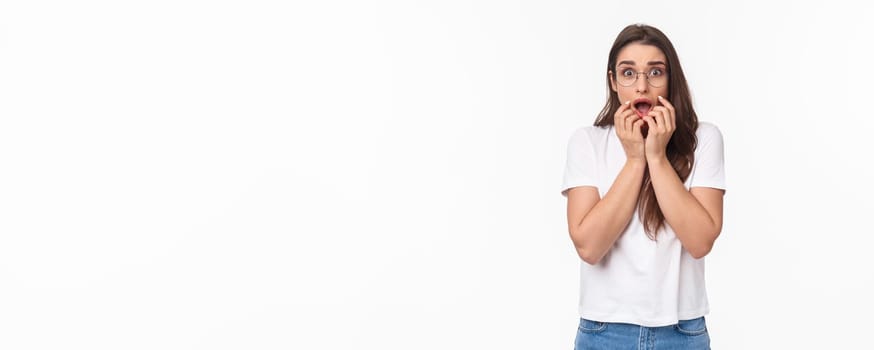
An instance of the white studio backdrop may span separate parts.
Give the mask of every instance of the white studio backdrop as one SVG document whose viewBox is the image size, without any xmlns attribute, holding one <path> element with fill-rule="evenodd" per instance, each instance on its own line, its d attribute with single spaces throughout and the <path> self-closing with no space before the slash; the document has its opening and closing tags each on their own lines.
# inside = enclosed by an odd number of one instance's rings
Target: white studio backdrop
<svg viewBox="0 0 874 350">
<path fill-rule="evenodd" d="M 0 4 L 0 349 L 570 349 L 577 328 L 578 260 L 566 231 L 564 199 L 559 193 L 568 136 L 578 127 L 591 124 L 605 99 L 604 69 L 611 42 L 625 25 L 640 22 L 661 28 L 677 47 L 701 120 L 717 124 L 725 135 L 728 184 L 724 231 L 706 262 L 711 311 L 707 318 L 714 349 L 849 348 L 867 341 L 865 321 L 872 312 L 871 164 L 872 10 L 849 1 L 689 3 L 546 1 L 379 1 L 374 2 L 184 1 L 5 1 Z"/>
</svg>

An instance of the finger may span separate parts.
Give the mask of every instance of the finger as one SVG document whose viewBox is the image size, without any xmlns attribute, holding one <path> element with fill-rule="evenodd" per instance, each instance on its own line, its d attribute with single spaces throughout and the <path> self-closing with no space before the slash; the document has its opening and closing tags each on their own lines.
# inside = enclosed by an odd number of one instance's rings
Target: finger
<svg viewBox="0 0 874 350">
<path fill-rule="evenodd" d="M 615 115 L 618 115 L 624 113 L 625 111 L 630 109 L 630 105 L 631 101 L 626 101 L 626 102 L 621 104 L 615 113 Z"/>
<path fill-rule="evenodd" d="M 667 119 L 667 112 L 665 111 L 658 111 L 661 113 L 658 113 L 657 120 L 660 126 L 660 130 L 666 133 L 668 132 L 670 126 L 669 125 Z"/>
<path fill-rule="evenodd" d="M 657 110 L 653 109 L 648 112 L 647 117 L 651 119 L 653 123 L 652 127 L 655 127 L 650 129 L 652 131 L 659 131 L 661 127 L 662 127 L 661 122 L 658 118 L 659 113 Z"/>
<path fill-rule="evenodd" d="M 618 114 L 617 119 L 614 123 L 614 126 L 619 137 L 624 138 L 627 132 L 626 119 L 623 115 L 619 115 Z"/>
<path fill-rule="evenodd" d="M 627 131 L 630 131 L 635 118 L 635 111 L 632 109 L 628 109 L 623 112 L 623 116 L 622 117 L 624 121 L 624 125 Z"/>
<path fill-rule="evenodd" d="M 658 97 L 659 102 L 669 111 L 668 116 L 669 116 L 670 130 L 676 130 L 676 116 L 675 107 L 665 98 L 659 95 Z"/>
<path fill-rule="evenodd" d="M 676 128 L 676 123 L 674 114 L 670 110 L 663 106 L 659 106 L 655 108 L 657 108 L 661 113 L 664 119 L 664 124 L 665 130 L 669 132 L 673 132 Z"/>
<path fill-rule="evenodd" d="M 634 121 L 632 116 L 632 112 L 630 111 L 626 111 L 623 115 L 623 122 L 622 126 L 624 134 L 627 136 L 631 135 L 633 130 L 632 126 Z"/>
<path fill-rule="evenodd" d="M 663 107 L 659 106 L 656 107 L 650 112 L 659 126 L 659 130 L 666 131 L 669 129 L 668 118 L 668 111 Z"/>
<path fill-rule="evenodd" d="M 658 96 L 658 99 L 661 104 L 670 111 L 674 113 L 675 109 L 673 105 L 665 98 L 661 96 Z"/>
<path fill-rule="evenodd" d="M 620 128 L 625 128 L 625 118 L 626 113 L 629 109 L 630 104 L 631 100 L 627 102 L 620 105 L 620 106 L 614 114 L 614 124 L 618 130 Z"/>
<path fill-rule="evenodd" d="M 634 135 L 636 139 L 642 139 L 643 135 L 642 128 L 645 123 L 644 119 L 637 118 L 632 125 L 633 129 L 633 135 Z"/>
<path fill-rule="evenodd" d="M 631 102 L 630 100 L 621 104 L 619 109 L 620 111 L 631 108 L 630 107 Z"/>
<path fill-rule="evenodd" d="M 663 124 L 665 131 L 670 132 L 674 130 L 674 123 L 672 119 L 672 115 L 670 111 L 663 107 L 661 107 L 661 115 L 663 118 Z"/>
</svg>

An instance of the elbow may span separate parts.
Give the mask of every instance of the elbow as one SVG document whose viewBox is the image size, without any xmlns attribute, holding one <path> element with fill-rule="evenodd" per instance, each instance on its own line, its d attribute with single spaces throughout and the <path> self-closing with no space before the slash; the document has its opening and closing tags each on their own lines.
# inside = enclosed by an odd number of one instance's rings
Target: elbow
<svg viewBox="0 0 874 350">
<path fill-rule="evenodd" d="M 590 265 L 595 265 L 599 263 L 603 256 L 603 255 L 596 254 L 590 251 L 591 250 L 586 250 L 578 246 L 577 251 L 578 256 L 585 262 Z"/>
<path fill-rule="evenodd" d="M 711 244 L 707 244 L 700 247 L 698 247 L 694 249 L 689 249 L 687 250 L 694 259 L 700 259 L 705 257 L 712 249 L 712 242 Z"/>
<path fill-rule="evenodd" d="M 703 242 L 700 242 L 693 247 L 688 247 L 687 250 L 691 256 L 695 259 L 699 259 L 703 258 L 710 253 L 714 245 L 716 237 L 718 233 L 712 236 L 714 237 Z"/>
<path fill-rule="evenodd" d="M 686 235 L 687 239 L 685 240 L 681 240 L 683 244 L 683 248 L 695 259 L 701 259 L 708 255 L 711 251 L 717 238 L 721 231 L 721 227 L 716 227 L 705 231 L 689 232 L 693 235 Z"/>
<path fill-rule="evenodd" d="M 590 265 L 594 265 L 598 264 L 608 251 L 603 250 L 596 248 L 599 246 L 599 242 L 593 241 L 592 237 L 583 234 L 583 230 L 578 229 L 576 230 L 571 230 L 570 233 L 576 251 L 581 260 Z"/>
</svg>

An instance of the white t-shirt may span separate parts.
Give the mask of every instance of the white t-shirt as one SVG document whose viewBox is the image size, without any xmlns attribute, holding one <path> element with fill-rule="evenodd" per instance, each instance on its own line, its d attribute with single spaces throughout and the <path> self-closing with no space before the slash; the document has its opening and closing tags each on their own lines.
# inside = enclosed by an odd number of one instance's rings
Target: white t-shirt
<svg viewBox="0 0 874 350">
<path fill-rule="evenodd" d="M 629 323 L 650 327 L 664 326 L 706 315 L 710 311 L 705 286 L 704 259 L 695 259 L 686 251 L 670 226 L 665 223 L 665 229 L 658 232 L 656 241 L 651 240 L 645 233 L 643 225 L 635 209 L 629 225 L 598 264 L 592 265 L 581 261 L 579 312 L 580 317 L 596 321 Z M 603 199 L 626 161 L 626 155 L 613 127 L 588 126 L 577 129 L 569 139 L 566 166 L 561 194 L 566 197 L 568 189 L 580 186 L 595 186 Z M 685 184 L 686 188 L 697 187 L 725 188 L 722 132 L 712 124 L 700 122 L 696 133 L 698 141 L 693 168 Z"/>
</svg>

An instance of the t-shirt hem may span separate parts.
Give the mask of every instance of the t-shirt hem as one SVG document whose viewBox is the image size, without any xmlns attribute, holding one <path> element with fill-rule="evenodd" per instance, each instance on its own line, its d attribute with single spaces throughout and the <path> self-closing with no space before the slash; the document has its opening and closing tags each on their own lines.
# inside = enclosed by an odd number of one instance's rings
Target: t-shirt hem
<svg viewBox="0 0 874 350">
<path fill-rule="evenodd" d="M 698 318 L 709 314 L 709 309 L 705 308 L 700 310 L 678 312 L 676 318 L 669 318 L 647 319 L 628 315 L 614 314 L 604 314 L 585 312 L 580 312 L 579 316 L 582 318 L 599 322 L 632 324 L 647 327 L 657 327 L 668 326 L 676 324 L 681 320 L 686 320 Z"/>
<path fill-rule="evenodd" d="M 567 197 L 567 192 L 571 189 L 577 187 L 581 187 L 588 186 L 597 188 L 598 186 L 592 181 L 580 181 L 582 182 L 577 182 L 571 183 L 565 186 L 564 187 L 561 191 L 561 195 Z"/>
<path fill-rule="evenodd" d="M 700 183 L 695 183 L 690 185 L 689 188 L 702 187 L 713 188 L 717 189 L 726 190 L 726 188 L 725 184 L 721 183 L 714 183 L 698 182 Z"/>
</svg>

